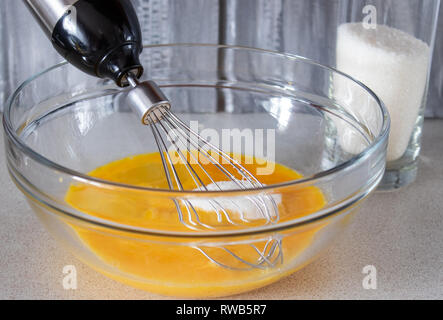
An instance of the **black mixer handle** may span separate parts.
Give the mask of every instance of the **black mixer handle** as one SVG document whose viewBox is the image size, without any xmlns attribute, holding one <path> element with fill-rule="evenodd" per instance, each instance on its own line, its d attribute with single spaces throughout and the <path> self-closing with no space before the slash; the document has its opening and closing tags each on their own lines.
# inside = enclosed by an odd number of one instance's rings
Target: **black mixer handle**
<svg viewBox="0 0 443 320">
<path fill-rule="evenodd" d="M 66 60 L 86 73 L 102 78 L 112 79 L 121 87 L 128 86 L 127 76 L 130 72 L 138 78 L 142 75 L 143 71 L 139 56 L 143 48 L 140 25 L 134 8 L 129 0 L 24 0 L 25 4 L 30 8 L 32 13 L 51 40 L 54 47 Z"/>
</svg>

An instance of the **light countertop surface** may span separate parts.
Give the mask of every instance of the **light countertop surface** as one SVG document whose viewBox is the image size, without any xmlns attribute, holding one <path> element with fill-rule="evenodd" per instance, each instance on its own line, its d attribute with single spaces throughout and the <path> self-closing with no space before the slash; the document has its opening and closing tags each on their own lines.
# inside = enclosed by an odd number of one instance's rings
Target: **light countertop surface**
<svg viewBox="0 0 443 320">
<path fill-rule="evenodd" d="M 294 274 L 276 283 L 261 289 L 232 297 L 232 299 L 437 299 L 443 299 L 443 120 L 426 120 L 425 125 L 423 143 L 418 179 L 412 185 L 395 192 L 373 194 L 363 206 L 353 223 L 337 243 L 316 261 Z M 3 140 L 0 136 L 0 299 L 166 299 L 159 296 L 128 287 L 104 276 L 88 267 L 60 247 L 45 230 L 27 204 L 23 196 L 10 179 L 6 169 Z M 75 265 L 77 272 L 78 286 L 76 290 L 64 290 L 62 283 L 64 277 L 63 268 L 67 265 Z M 377 290 L 363 289 L 362 283 L 364 276 L 362 269 L 367 265 L 374 265 L 377 271 Z"/>
</svg>

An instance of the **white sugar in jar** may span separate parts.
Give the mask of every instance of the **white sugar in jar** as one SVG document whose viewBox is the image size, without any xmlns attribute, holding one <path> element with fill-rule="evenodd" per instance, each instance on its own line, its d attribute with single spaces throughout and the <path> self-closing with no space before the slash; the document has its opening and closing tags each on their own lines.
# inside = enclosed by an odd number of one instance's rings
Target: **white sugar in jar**
<svg viewBox="0 0 443 320">
<path fill-rule="evenodd" d="M 421 108 L 425 91 L 430 60 L 430 48 L 426 43 L 403 31 L 383 25 L 377 25 L 376 29 L 365 29 L 362 23 L 346 23 L 338 27 L 336 60 L 337 69 L 361 81 L 376 93 L 386 106 L 391 116 L 391 129 L 388 148 L 387 161 L 394 161 L 399 159 L 405 154 Z M 355 153 L 360 151 L 362 143 L 344 135 L 341 141 L 343 147 L 346 151 Z M 343 87 L 341 81 L 334 81 L 336 95 L 345 94 L 353 94 L 352 89 Z M 355 103 L 346 107 L 352 112 L 364 112 L 361 105 Z M 369 126 L 371 126 L 371 115 L 367 116 Z"/>
</svg>

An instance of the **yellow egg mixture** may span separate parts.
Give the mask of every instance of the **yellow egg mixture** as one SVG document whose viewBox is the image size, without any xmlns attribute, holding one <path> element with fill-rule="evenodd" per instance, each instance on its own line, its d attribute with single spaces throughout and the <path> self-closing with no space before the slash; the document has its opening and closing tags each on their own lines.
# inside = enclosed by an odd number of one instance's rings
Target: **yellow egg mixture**
<svg viewBox="0 0 443 320">
<path fill-rule="evenodd" d="M 166 295 L 190 297 L 210 297 L 227 295 L 247 291 L 273 282 L 295 270 L 287 266 L 312 243 L 314 235 L 324 226 L 319 226 L 290 233 L 284 233 L 281 242 L 281 248 L 277 246 L 273 257 L 277 257 L 280 248 L 283 258 L 282 264 L 280 258 L 276 259 L 276 267 L 267 269 L 251 268 L 234 258 L 221 247 L 227 248 L 246 261 L 256 262 L 259 257 L 256 250 L 250 244 L 240 243 L 245 238 L 231 239 L 226 245 L 227 239 L 209 238 L 197 243 L 195 239 L 157 237 L 146 235 L 128 235 L 119 231 L 103 233 L 77 225 L 72 226 L 82 241 L 106 267 L 97 267 L 97 263 L 90 263 L 100 271 L 115 279 L 143 289 Z M 127 225 L 159 230 L 197 232 L 189 229 L 180 222 L 175 204 L 165 192 L 150 193 L 143 190 L 124 188 L 118 185 L 107 187 L 81 184 L 71 185 L 66 195 L 66 202 L 76 209 L 94 216 Z M 91 176 L 111 181 L 135 186 L 168 189 L 159 153 L 149 153 L 126 158 L 106 164 L 90 172 Z M 278 208 L 280 221 L 302 217 L 317 211 L 326 204 L 323 193 L 317 187 L 304 187 L 297 190 L 292 189 L 280 194 Z M 276 163 L 272 174 L 259 176 L 259 181 L 267 185 L 300 179 L 301 175 L 295 171 Z M 253 240 L 257 249 L 263 250 L 268 242 L 268 251 L 279 238 L 268 234 L 247 237 L 248 242 Z M 183 164 L 177 164 L 176 168 L 185 189 L 190 190 L 195 188 L 194 182 Z M 227 180 L 226 176 L 210 163 L 204 166 L 216 182 Z M 216 214 L 197 209 L 201 221 L 213 225 L 217 225 Z M 242 163 L 246 169 L 254 174 L 259 166 L 255 158 L 243 158 Z M 198 246 L 213 259 L 228 265 L 234 269 L 224 268 L 210 261 L 196 246 Z M 197 166 L 193 166 L 206 185 L 212 183 Z M 218 226 L 218 230 L 233 227 L 224 220 Z M 241 220 L 234 220 L 243 228 Z M 182 211 L 186 213 L 186 209 L 182 205 Z M 236 212 L 230 212 L 234 218 Z M 258 219 L 257 224 L 264 223 Z"/>
</svg>

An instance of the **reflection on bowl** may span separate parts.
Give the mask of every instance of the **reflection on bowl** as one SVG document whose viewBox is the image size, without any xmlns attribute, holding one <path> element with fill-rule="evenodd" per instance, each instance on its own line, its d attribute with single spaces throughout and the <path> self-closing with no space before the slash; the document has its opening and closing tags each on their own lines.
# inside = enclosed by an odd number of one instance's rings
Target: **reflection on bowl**
<svg viewBox="0 0 443 320">
<path fill-rule="evenodd" d="M 224 129 L 232 129 L 271 132 L 274 138 L 257 155 L 257 148 L 251 149 L 254 154 L 274 161 L 276 170 L 288 170 L 285 179 L 267 181 L 264 188 L 223 192 L 167 191 L 162 186 L 135 180 L 143 176 L 155 182 L 157 169 L 142 174 L 136 160 L 158 150 L 148 129 L 140 124 L 124 103 L 125 92 L 107 81 L 89 77 L 67 64 L 60 64 L 25 82 L 10 99 L 4 113 L 8 170 L 12 178 L 50 232 L 82 261 L 110 277 L 139 288 L 166 295 L 189 297 L 206 297 L 225 296 L 254 289 L 276 281 L 308 264 L 340 234 L 361 204 L 376 187 L 384 173 L 389 120 L 385 108 L 375 95 L 362 85 L 343 74 L 303 58 L 255 49 L 209 45 L 167 45 L 146 47 L 141 57 L 150 77 L 156 81 L 170 98 L 175 112 L 185 121 L 201 130 L 210 129 L 221 137 Z M 276 224 L 193 230 L 180 227 L 172 209 L 174 203 L 185 201 L 235 203 L 262 197 L 280 199 L 279 211 L 287 213 Z M 337 82 L 352 89 L 363 112 L 348 112 L 348 106 L 353 104 L 353 95 L 336 94 L 334 86 Z M 346 135 L 358 136 L 354 143 L 360 144 L 352 152 L 342 145 Z M 364 117 L 367 113 L 378 119 L 368 128 Z M 118 162 L 125 173 L 105 169 Z M 242 154 L 250 149 L 228 150 Z"/>
</svg>

